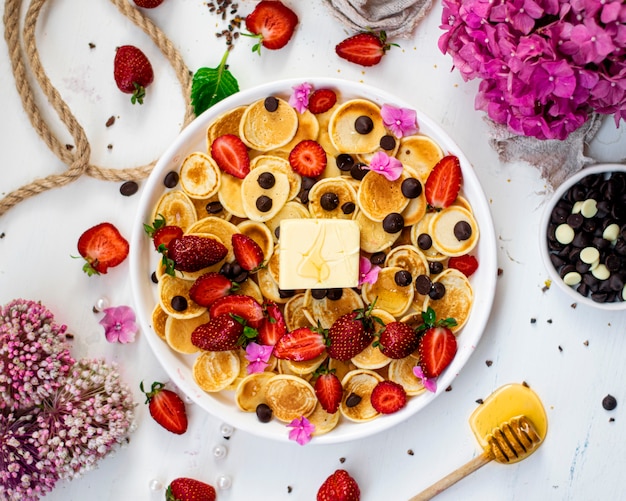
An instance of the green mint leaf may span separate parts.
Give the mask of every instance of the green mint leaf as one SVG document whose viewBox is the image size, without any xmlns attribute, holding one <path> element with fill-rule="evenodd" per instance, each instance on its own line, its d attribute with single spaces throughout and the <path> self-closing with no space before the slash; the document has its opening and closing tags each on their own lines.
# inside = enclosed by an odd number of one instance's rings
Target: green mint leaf
<svg viewBox="0 0 626 501">
<path fill-rule="evenodd" d="M 191 100 L 195 115 L 198 116 L 205 111 L 218 102 L 239 91 L 238 82 L 228 69 L 226 63 L 229 51 L 226 51 L 219 65 L 215 68 L 202 67 L 197 70 L 192 79 Z"/>
</svg>

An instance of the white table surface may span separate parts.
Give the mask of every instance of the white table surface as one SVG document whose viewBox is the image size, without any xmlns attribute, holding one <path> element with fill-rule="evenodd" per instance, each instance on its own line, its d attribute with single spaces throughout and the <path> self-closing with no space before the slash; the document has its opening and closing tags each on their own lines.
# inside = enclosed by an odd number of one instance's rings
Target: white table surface
<svg viewBox="0 0 626 501">
<path fill-rule="evenodd" d="M 108 344 L 91 308 L 102 295 L 115 305 L 132 304 L 128 261 L 101 277 L 86 277 L 75 259 L 76 241 L 84 229 L 108 219 L 129 236 L 140 196 L 121 197 L 118 184 L 86 178 L 31 198 L 0 216 L 0 305 L 20 297 L 42 301 L 75 336 L 73 356 L 103 357 L 118 364 L 137 401 L 137 427 L 127 446 L 102 461 L 97 469 L 72 482 L 60 482 L 46 500 L 163 500 L 163 491 L 149 488 L 154 479 L 164 484 L 178 476 L 191 476 L 214 484 L 220 474 L 232 478 L 232 488 L 218 492 L 219 501 L 312 500 L 324 479 L 337 468 L 346 468 L 360 483 L 363 501 L 405 500 L 480 452 L 467 421 L 479 400 L 503 384 L 526 381 L 542 399 L 548 414 L 549 430 L 545 444 L 527 460 L 509 467 L 492 462 L 436 498 L 443 500 L 591 500 L 623 498 L 626 428 L 626 314 L 570 306 L 571 301 L 555 287 L 543 291 L 547 276 L 538 251 L 538 223 L 549 191 L 536 169 L 524 164 L 501 164 L 488 143 L 486 124 L 472 106 L 477 83 L 464 83 L 437 48 L 441 6 L 437 3 L 409 40 L 396 40 L 402 47 L 392 49 L 380 65 L 366 70 L 336 58 L 333 47 L 348 34 L 320 2 L 290 2 L 302 20 L 290 45 L 278 52 L 264 51 L 260 58 L 250 54 L 251 40 L 240 38 L 228 61 L 242 89 L 286 77 L 329 76 L 368 83 L 396 94 L 436 121 L 454 138 L 472 163 L 490 202 L 497 240 L 500 275 L 491 317 L 480 343 L 448 393 L 444 392 L 428 407 L 400 425 L 365 440 L 328 446 L 280 444 L 236 430 L 228 441 L 221 435 L 222 422 L 193 404 L 188 405 L 190 424 L 187 434 L 178 437 L 163 430 L 150 417 L 139 390 L 139 382 L 168 379 L 142 336 L 131 345 Z M 94 164 L 117 168 L 141 165 L 159 156 L 180 131 L 184 103 L 173 70 L 150 40 L 107 1 L 56 0 L 47 2 L 39 20 L 38 45 L 45 70 L 89 136 Z M 6 49 L 0 51 L 0 153 L 1 159 L 0 196 L 38 177 L 66 169 L 32 129 L 17 94 Z M 166 1 L 148 14 L 167 33 L 191 69 L 218 64 L 225 46 L 213 33 L 222 29 L 203 1 Z M 155 79 L 143 106 L 134 106 L 115 88 L 111 71 L 114 48 L 130 42 L 143 48 L 155 67 Z M 591 150 L 604 161 L 626 158 L 626 133 L 607 120 Z M 602 409 L 601 400 L 608 392 L 616 397 L 619 405 L 612 413 Z M 72 140 L 52 112 L 45 113 L 61 138 Z M 218 444 L 229 448 L 226 457 L 216 460 L 213 450 Z M 239 13 L 249 13 L 254 2 L 242 1 Z M 108 128 L 104 125 L 112 114 L 116 124 Z"/>
</svg>

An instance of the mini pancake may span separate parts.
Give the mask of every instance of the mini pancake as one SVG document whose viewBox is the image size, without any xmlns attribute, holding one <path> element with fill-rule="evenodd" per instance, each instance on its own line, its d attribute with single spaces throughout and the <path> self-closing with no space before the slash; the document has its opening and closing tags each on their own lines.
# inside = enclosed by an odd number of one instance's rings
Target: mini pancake
<svg viewBox="0 0 626 501">
<path fill-rule="evenodd" d="M 411 243 L 423 253 L 429 261 L 445 261 L 449 256 L 443 254 L 432 244 L 430 248 L 426 249 L 421 248 L 418 244 L 418 239 L 421 234 L 429 234 L 429 226 L 432 219 L 436 213 L 434 212 L 427 212 L 422 219 L 411 227 L 410 236 Z"/>
<path fill-rule="evenodd" d="M 245 219 L 246 215 L 243 205 L 241 186 L 244 180 L 227 173 L 222 173 L 220 187 L 218 193 L 218 200 L 227 211 L 233 215 Z"/>
<path fill-rule="evenodd" d="M 265 166 L 260 166 L 251 171 L 242 182 L 241 189 L 243 207 L 247 217 L 254 221 L 264 222 L 273 217 L 277 214 L 288 200 L 290 192 L 290 185 L 288 175 L 274 171 L 271 167 Z M 263 173 L 270 173 L 274 178 L 275 182 L 273 186 L 267 189 L 260 186 L 258 180 Z M 262 199 L 269 200 L 269 205 L 261 205 Z"/>
<path fill-rule="evenodd" d="M 234 262 L 234 253 L 232 247 L 232 235 L 240 232 L 236 225 L 221 218 L 211 216 L 199 220 L 189 228 L 189 233 L 206 233 L 216 236 L 228 250 L 227 256 L 223 259 L 227 262 Z"/>
<path fill-rule="evenodd" d="M 384 135 L 389 137 L 388 138 L 382 137 L 380 142 L 393 140 L 394 142 L 393 148 L 389 149 L 383 149 L 379 142 L 379 147 L 375 150 L 371 152 L 358 154 L 357 157 L 358 161 L 368 164 L 371 160 L 374 155 L 379 152 L 383 152 L 387 155 L 391 157 L 395 157 L 399 148 L 399 140 L 391 134 Z"/>
<path fill-rule="evenodd" d="M 240 381 L 235 392 L 235 401 L 237 405 L 242 411 L 249 412 L 255 412 L 257 406 L 262 403 L 266 403 L 265 393 L 267 382 L 276 375 L 271 372 L 258 372 L 247 375 Z"/>
<path fill-rule="evenodd" d="M 373 253 L 385 250 L 395 243 L 401 234 L 401 232 L 393 233 L 389 233 L 384 230 L 382 222 L 374 221 L 370 219 L 361 211 L 357 211 L 355 219 L 358 222 L 360 231 L 360 246 L 362 250 L 368 253 Z"/>
<path fill-rule="evenodd" d="M 266 263 L 267 268 L 270 272 L 273 279 L 279 285 L 280 273 L 280 245 L 274 245 L 272 253 L 269 259 Z"/>
<path fill-rule="evenodd" d="M 311 218 L 308 208 L 296 201 L 291 200 L 287 202 L 275 216 L 265 222 L 266 226 L 270 229 L 275 243 L 278 242 L 277 229 L 280 225 L 280 222 L 285 219 L 290 219 Z"/>
<path fill-rule="evenodd" d="M 427 203 L 423 188 L 421 193 L 418 197 L 410 199 L 402 213 L 403 218 L 404 216 L 405 226 L 409 227 L 419 222 L 424 216 L 427 210 Z M 419 180 L 418 174 L 411 168 L 405 166 L 405 172 L 408 178 L 414 178 Z"/>
<path fill-rule="evenodd" d="M 343 209 L 347 203 L 352 203 L 356 209 L 358 203 L 357 194 L 349 182 L 342 178 L 327 178 L 322 179 L 315 183 L 309 192 L 309 201 L 308 208 L 313 218 L 320 218 L 325 219 L 329 218 L 336 219 L 353 219 L 355 212 L 345 213 Z M 334 208 L 330 209 L 325 205 L 323 197 L 328 194 L 331 194 L 337 197 L 338 202 Z"/>
<path fill-rule="evenodd" d="M 284 365 L 291 373 L 300 376 L 313 374 L 321 365 L 326 359 L 328 356 L 325 352 L 311 360 L 303 361 L 297 361 L 285 360 Z"/>
<path fill-rule="evenodd" d="M 312 413 L 308 417 L 309 422 L 315 426 L 312 436 L 317 436 L 325 434 L 329 432 L 335 428 L 339 422 L 340 413 L 336 412 L 332 414 L 325 411 L 319 403 L 318 403 Z"/>
<path fill-rule="evenodd" d="M 153 309 L 151 316 L 152 326 L 155 332 L 161 339 L 165 340 L 165 324 L 169 316 L 163 309 L 158 302 Z"/>
<path fill-rule="evenodd" d="M 478 226 L 472 214 L 467 210 L 460 206 L 451 206 L 434 214 L 429 223 L 429 233 L 432 237 L 433 245 L 440 253 L 449 256 L 459 256 L 470 252 L 477 244 L 479 237 L 479 233 Z M 462 229 L 459 228 L 463 225 Z"/>
<path fill-rule="evenodd" d="M 169 316 L 165 324 L 165 337 L 168 344 L 175 352 L 186 354 L 192 354 L 198 352 L 199 348 L 192 344 L 191 339 L 192 332 L 199 326 L 209 322 L 209 313 L 206 311 L 194 318 L 180 319 Z"/>
<path fill-rule="evenodd" d="M 399 267 L 411 273 L 413 280 L 418 276 L 422 274 L 430 274 L 428 261 L 423 253 L 418 248 L 413 245 L 408 244 L 397 246 L 390 250 L 385 259 L 385 266 L 390 267 Z"/>
<path fill-rule="evenodd" d="M 210 392 L 215 392 L 223 390 L 231 384 L 238 376 L 240 369 L 240 359 L 237 353 L 240 350 L 232 351 L 204 351 L 199 354 L 195 360 L 192 369 L 192 373 L 194 380 L 203 391 Z"/>
<path fill-rule="evenodd" d="M 240 365 L 239 366 L 239 371 L 236 377 L 229 385 L 224 388 L 223 390 L 236 391 L 239 385 L 244 378 L 248 376 L 247 368 L 250 362 L 245 358 L 246 353 L 243 349 L 237 349 L 239 350 L 234 350 L 239 358 Z"/>
<path fill-rule="evenodd" d="M 272 256 L 274 249 L 274 242 L 272 234 L 269 228 L 264 224 L 259 222 L 248 220 L 244 220 L 237 225 L 237 226 L 241 233 L 249 237 L 257 243 L 263 252 L 265 262 L 267 262 Z"/>
<path fill-rule="evenodd" d="M 200 219 L 211 216 L 218 217 L 229 221 L 233 215 L 221 202 L 219 198 L 219 191 L 217 194 L 205 199 L 192 199 L 197 214 L 197 218 Z M 209 207 L 214 205 L 218 207 L 217 204 L 221 204 L 221 210 L 218 212 L 209 212 Z M 221 173 L 220 190 L 223 184 L 223 180 L 226 173 Z"/>
<path fill-rule="evenodd" d="M 341 382 L 347 373 L 358 368 L 350 361 L 341 361 L 331 358 L 328 365 L 329 370 L 334 370 L 336 375 Z"/>
<path fill-rule="evenodd" d="M 410 356 L 402 359 L 398 359 L 392 360 L 388 367 L 388 379 L 401 385 L 409 397 L 423 393 L 425 389 L 420 379 L 415 376 L 412 369 L 416 366 L 417 360 Z"/>
<path fill-rule="evenodd" d="M 264 302 L 264 298 L 260 289 L 257 283 L 250 278 L 249 278 L 243 282 L 239 283 L 239 289 L 234 294 L 241 295 L 246 295 L 251 297 L 261 304 Z"/>
<path fill-rule="evenodd" d="M 373 346 L 373 342 L 361 352 L 351 359 L 351 361 L 357 368 L 364 369 L 379 369 L 390 363 L 391 359 L 382 353 L 382 352 L 378 346 Z M 376 335 L 381 333 L 385 325 L 396 320 L 392 315 L 384 310 L 375 308 L 371 313 L 372 317 L 376 317 L 380 319 L 384 325 L 380 325 L 378 322 L 374 322 Z"/>
<path fill-rule="evenodd" d="M 264 168 L 270 172 L 274 173 L 278 172 L 286 175 L 289 182 L 289 189 L 288 200 L 292 200 L 296 198 L 301 188 L 301 176 L 293 170 L 287 159 L 272 155 L 261 155 L 256 157 L 252 160 L 250 165 L 251 171 L 258 168 Z"/>
<path fill-rule="evenodd" d="M 381 375 L 374 371 L 363 369 L 357 369 L 347 373 L 342 380 L 342 385 L 344 389 L 343 397 L 339 408 L 343 416 L 347 419 L 354 422 L 364 422 L 369 421 L 379 416 L 379 412 L 374 409 L 371 403 L 371 394 L 375 386 L 384 379 Z M 353 394 L 361 397 L 360 403 L 350 407 L 345 403 L 350 399 Z"/>
<path fill-rule="evenodd" d="M 283 313 L 286 325 L 288 331 L 291 331 L 301 327 L 311 327 L 312 325 L 304 314 L 303 310 L 304 302 L 304 293 L 298 293 L 289 299 L 285 304 Z"/>
<path fill-rule="evenodd" d="M 213 141 L 218 137 L 227 134 L 239 135 L 239 129 L 242 116 L 247 107 L 248 106 L 243 105 L 227 111 L 213 120 L 207 128 L 207 151 L 210 151 Z"/>
<path fill-rule="evenodd" d="M 328 128 L 330 140 L 338 151 L 359 154 L 374 152 L 380 145 L 380 139 L 387 134 L 380 112 L 380 107 L 371 101 L 363 99 L 353 99 L 346 102 L 337 107 L 330 119 Z M 363 117 L 367 117 L 371 122 L 372 128 L 366 133 L 357 131 L 357 121 L 361 121 Z"/>
<path fill-rule="evenodd" d="M 214 160 L 206 154 L 201 152 L 193 152 L 186 157 L 183 161 L 180 169 L 179 176 L 181 188 L 187 195 L 193 199 L 204 199 L 212 196 L 216 194 L 220 188 L 221 172 Z"/>
<path fill-rule="evenodd" d="M 396 154 L 396 158 L 401 161 L 403 165 L 411 167 L 419 176 L 420 181 L 425 182 L 432 169 L 436 164 L 444 155 L 442 150 L 438 144 L 428 136 L 421 134 L 404 137 L 400 140 L 399 148 Z"/>
<path fill-rule="evenodd" d="M 364 305 L 360 295 L 352 289 L 344 287 L 341 298 L 336 300 L 325 297 L 321 299 L 310 299 L 308 310 L 314 320 L 311 322 L 316 326 L 318 321 L 323 328 L 329 328 L 339 317 L 356 309 L 363 308 Z M 305 292 L 305 302 L 308 302 L 307 295 L 310 295 L 310 289 Z"/>
<path fill-rule="evenodd" d="M 286 303 L 290 297 L 281 297 L 279 286 L 272 276 L 271 272 L 266 268 L 262 268 L 257 271 L 256 275 L 259 287 L 264 297 L 279 304 Z"/>
<path fill-rule="evenodd" d="M 362 295 L 365 302 L 370 304 L 376 301 L 376 307 L 386 311 L 395 317 L 402 315 L 409 309 L 412 303 L 415 289 L 412 282 L 405 286 L 401 286 L 396 283 L 395 278 L 396 273 L 404 269 L 394 266 L 392 267 L 385 267 L 380 270 L 377 281 L 373 284 L 367 282 L 362 285 Z"/>
<path fill-rule="evenodd" d="M 317 140 L 320 130 L 320 126 L 316 116 L 307 109 L 302 113 L 297 113 L 298 121 L 298 127 L 295 135 L 291 141 L 284 146 L 277 149 L 273 154 L 276 154 L 287 159 L 291 151 L 298 143 L 304 140 Z"/>
<path fill-rule="evenodd" d="M 426 297 L 423 307 L 425 311 L 429 306 L 435 311 L 437 319 L 453 318 L 457 321 L 457 325 L 450 328 L 453 332 L 459 331 L 466 323 L 471 310 L 474 298 L 472 286 L 466 276 L 458 270 L 452 268 L 448 268 L 441 273 L 435 278 L 435 282 L 439 282 L 443 284 L 445 288 L 445 295 L 440 299 L 436 300 Z"/>
<path fill-rule="evenodd" d="M 158 285 L 159 303 L 164 311 L 170 316 L 180 319 L 184 319 L 193 318 L 199 316 L 205 312 L 207 308 L 197 305 L 189 296 L 189 290 L 194 282 L 165 274 L 160 279 Z M 175 310 L 172 305 L 173 298 L 181 296 L 187 303 L 187 308 L 181 311 Z"/>
<path fill-rule="evenodd" d="M 261 99 L 249 105 L 244 112 L 240 122 L 239 135 L 245 144 L 250 148 L 264 152 L 281 148 L 290 142 L 296 134 L 298 127 L 298 114 L 286 101 L 280 98 L 276 98 L 278 105 L 274 111 L 268 111 L 265 105 L 265 99 Z"/>
<path fill-rule="evenodd" d="M 165 219 L 167 225 L 175 225 L 181 227 L 184 233 L 197 221 L 197 214 L 193 202 L 190 197 L 180 190 L 173 190 L 171 191 L 166 191 L 161 197 L 157 203 L 153 215 L 153 220 L 162 215 Z"/>
<path fill-rule="evenodd" d="M 313 411 L 317 403 L 317 399 L 313 388 L 310 383 L 297 376 L 285 374 L 279 374 L 270 379 L 266 384 L 266 402 L 272 410 L 275 417 L 279 420 L 285 422 L 290 422 L 294 419 L 310 415 Z"/>
<path fill-rule="evenodd" d="M 385 217 L 391 213 L 401 213 L 409 203 L 409 199 L 402 194 L 401 188 L 402 182 L 409 177 L 403 173 L 396 181 L 389 181 L 382 175 L 376 172 L 369 171 L 361 181 L 357 196 L 360 209 L 370 220 L 382 222 Z"/>
</svg>

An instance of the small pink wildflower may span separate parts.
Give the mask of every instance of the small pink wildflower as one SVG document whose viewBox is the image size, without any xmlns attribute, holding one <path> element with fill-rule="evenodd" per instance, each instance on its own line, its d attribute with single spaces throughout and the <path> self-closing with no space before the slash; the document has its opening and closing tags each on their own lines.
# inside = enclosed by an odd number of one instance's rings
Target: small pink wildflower
<svg viewBox="0 0 626 501">
<path fill-rule="evenodd" d="M 393 133 L 397 138 L 401 138 L 405 136 L 415 134 L 418 130 L 416 111 L 405 108 L 398 108 L 385 104 L 381 108 L 381 115 L 385 127 Z"/>
<path fill-rule="evenodd" d="M 425 389 L 431 392 L 436 392 L 437 387 L 436 378 L 429 378 L 424 375 L 422 368 L 417 364 L 413 369 L 414 375 L 419 379 L 420 379 Z"/>
<path fill-rule="evenodd" d="M 359 262 L 359 277 L 358 286 L 361 287 L 364 283 L 368 283 L 373 284 L 377 281 L 379 273 L 381 269 L 378 265 L 373 265 L 369 259 L 365 257 L 360 257 Z"/>
<path fill-rule="evenodd" d="M 380 174 L 390 181 L 395 181 L 401 176 L 403 169 L 403 165 L 397 158 L 392 157 L 381 151 L 379 151 L 373 155 L 367 168 Z"/>
<path fill-rule="evenodd" d="M 259 372 L 263 372 L 268 365 L 268 361 L 273 351 L 273 346 L 263 345 L 251 341 L 246 348 L 246 353 L 245 358 L 250 362 L 247 368 L 247 373 L 250 374 Z"/>
<path fill-rule="evenodd" d="M 304 82 L 304 83 L 297 85 L 293 87 L 294 93 L 290 97 L 288 103 L 294 108 L 301 114 L 305 112 L 308 108 L 309 102 L 309 97 L 313 87 L 310 83 Z"/>
<path fill-rule="evenodd" d="M 105 315 L 99 322 L 104 328 L 107 341 L 112 342 L 127 343 L 135 341 L 135 335 L 138 330 L 134 312 L 129 306 L 119 306 L 117 307 L 110 307 L 103 310 Z"/>
<path fill-rule="evenodd" d="M 300 445 L 304 445 L 310 441 L 312 437 L 315 427 L 306 417 L 302 416 L 301 418 L 297 418 L 291 421 L 287 426 L 288 428 L 292 428 L 289 433 L 289 439 L 296 441 Z"/>
</svg>

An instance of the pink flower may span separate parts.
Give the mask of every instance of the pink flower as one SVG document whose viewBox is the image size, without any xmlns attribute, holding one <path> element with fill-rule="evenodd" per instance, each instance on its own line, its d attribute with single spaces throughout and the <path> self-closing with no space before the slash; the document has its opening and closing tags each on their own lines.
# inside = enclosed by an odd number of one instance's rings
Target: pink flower
<svg viewBox="0 0 626 501">
<path fill-rule="evenodd" d="M 292 429 L 289 432 L 289 439 L 296 441 L 300 445 L 304 445 L 310 441 L 312 437 L 315 427 L 306 417 L 302 416 L 301 418 L 297 418 L 291 421 L 287 426 L 287 427 Z"/>
<path fill-rule="evenodd" d="M 105 315 L 99 322 L 104 328 L 107 341 L 112 342 L 127 343 L 135 341 L 135 335 L 138 330 L 138 327 L 135 321 L 135 315 L 133 309 L 127 306 L 119 306 L 117 307 L 110 307 L 103 310 Z"/>
<path fill-rule="evenodd" d="M 402 163 L 394 157 L 392 157 L 381 151 L 379 151 L 373 155 L 367 168 L 380 174 L 390 181 L 395 181 L 401 176 L 403 169 Z"/>
<path fill-rule="evenodd" d="M 359 262 L 359 277 L 358 286 L 361 287 L 364 283 L 368 283 L 373 284 L 377 281 L 378 275 L 381 269 L 378 265 L 372 265 L 371 261 L 365 257 L 360 257 Z"/>
<path fill-rule="evenodd" d="M 416 111 L 404 108 L 398 108 L 385 104 L 381 108 L 381 115 L 385 127 L 389 130 L 398 138 L 414 134 L 418 131 Z"/>
<path fill-rule="evenodd" d="M 268 361 L 273 351 L 273 346 L 263 345 L 253 342 L 252 342 L 247 345 L 245 358 L 250 362 L 247 368 L 247 373 L 250 374 L 259 372 L 263 372 L 268 365 Z"/>
<path fill-rule="evenodd" d="M 418 364 L 413 368 L 413 372 L 416 377 L 421 380 L 423 385 L 426 390 L 435 393 L 437 388 L 436 378 L 429 378 L 424 375 L 422 368 Z"/>
<path fill-rule="evenodd" d="M 290 97 L 288 103 L 293 107 L 301 114 L 305 112 L 308 108 L 310 94 L 313 88 L 311 84 L 304 82 L 304 83 L 297 85 L 293 87 L 294 93 Z"/>
</svg>

